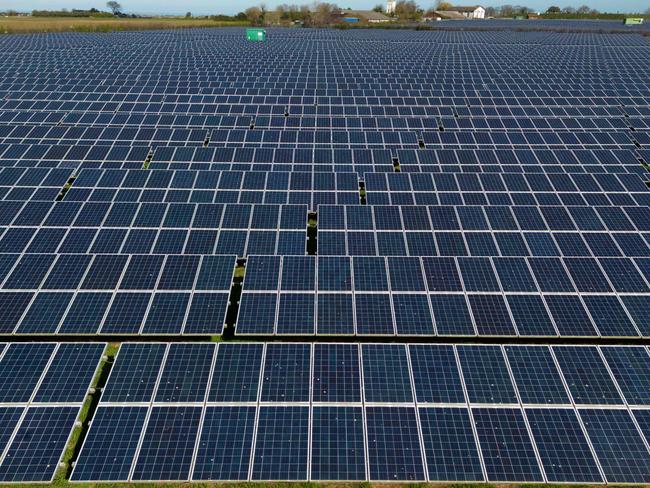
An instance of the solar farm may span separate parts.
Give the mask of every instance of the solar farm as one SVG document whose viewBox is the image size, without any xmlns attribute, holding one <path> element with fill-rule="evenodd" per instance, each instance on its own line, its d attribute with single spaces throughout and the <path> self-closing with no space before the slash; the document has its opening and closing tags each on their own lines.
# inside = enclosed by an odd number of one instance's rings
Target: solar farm
<svg viewBox="0 0 650 488">
<path fill-rule="evenodd" d="M 57 476 L 73 482 L 201 481 L 650 483 L 650 40 L 642 32 L 600 34 L 603 22 L 543 22 L 568 32 L 508 28 L 504 20 L 498 30 L 384 30 L 269 29 L 265 42 L 247 42 L 244 29 L 206 29 L 98 34 L 70 33 L 0 36 L 0 482 L 50 482 Z"/>
</svg>

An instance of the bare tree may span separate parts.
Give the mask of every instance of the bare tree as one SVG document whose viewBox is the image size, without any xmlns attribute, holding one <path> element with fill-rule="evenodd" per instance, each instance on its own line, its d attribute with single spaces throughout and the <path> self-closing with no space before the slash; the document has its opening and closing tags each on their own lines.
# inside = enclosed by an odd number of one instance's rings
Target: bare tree
<svg viewBox="0 0 650 488">
<path fill-rule="evenodd" d="M 515 12 L 515 8 L 511 5 L 507 4 L 500 7 L 499 8 L 499 15 L 502 17 L 510 17 L 514 16 Z"/>
<path fill-rule="evenodd" d="M 335 14 L 340 10 L 336 4 L 322 2 L 315 4 L 312 12 L 310 18 L 312 25 L 321 27 L 329 25 L 334 22 L 335 18 Z"/>
<path fill-rule="evenodd" d="M 418 7 L 416 3 L 412 0 L 399 0 L 396 4 L 395 9 L 395 13 L 398 18 L 406 20 L 417 20 L 421 15 Z"/>
<path fill-rule="evenodd" d="M 435 10 L 439 10 L 443 11 L 448 10 L 453 6 L 452 4 L 444 0 L 437 0 L 435 6 Z"/>
<path fill-rule="evenodd" d="M 581 5 L 583 6 L 578 7 L 577 12 L 579 14 L 589 14 L 591 11 L 590 7 L 586 5 Z"/>
<path fill-rule="evenodd" d="M 573 14 L 576 12 L 575 8 L 571 7 L 572 6 L 567 6 L 562 9 L 562 12 L 568 14 Z"/>
<path fill-rule="evenodd" d="M 261 25 L 263 18 L 262 10 L 258 7 L 250 7 L 244 11 L 247 18 L 252 25 Z"/>
<path fill-rule="evenodd" d="M 114 15 L 116 15 L 120 13 L 122 9 L 122 7 L 119 2 L 118 2 L 114 0 L 109 0 L 106 4 L 107 7 L 111 10 Z"/>
<path fill-rule="evenodd" d="M 490 6 L 486 6 L 488 7 L 485 7 L 485 16 L 488 17 L 495 17 L 498 13 L 498 9 L 494 7 Z"/>
</svg>

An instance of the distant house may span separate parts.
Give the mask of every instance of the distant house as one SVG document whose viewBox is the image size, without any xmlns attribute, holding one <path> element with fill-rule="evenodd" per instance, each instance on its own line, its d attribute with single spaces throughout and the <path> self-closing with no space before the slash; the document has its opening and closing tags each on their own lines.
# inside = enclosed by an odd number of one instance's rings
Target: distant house
<svg viewBox="0 0 650 488">
<path fill-rule="evenodd" d="M 350 10 L 341 10 L 338 15 L 343 21 L 348 22 L 356 22 L 360 21 L 370 23 L 384 23 L 392 21 L 393 19 L 381 13 L 372 11 Z M 358 19 L 355 21 L 347 19 Z"/>
<path fill-rule="evenodd" d="M 455 6 L 453 7 L 449 7 L 447 11 L 460 13 L 463 17 L 473 19 L 485 19 L 485 9 L 481 6 Z"/>
</svg>

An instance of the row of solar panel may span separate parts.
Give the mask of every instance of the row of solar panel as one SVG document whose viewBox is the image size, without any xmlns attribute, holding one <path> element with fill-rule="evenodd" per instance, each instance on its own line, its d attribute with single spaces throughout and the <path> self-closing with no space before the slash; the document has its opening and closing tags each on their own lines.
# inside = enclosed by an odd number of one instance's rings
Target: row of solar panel
<svg viewBox="0 0 650 488">
<path fill-rule="evenodd" d="M 158 480 L 193 481 L 226 480 L 402 481 L 581 482 L 618 482 L 643 483 L 650 479 L 645 468 L 650 461 L 646 439 L 650 434 L 650 410 L 547 408 L 506 408 L 346 406 L 290 405 L 283 406 L 134 406 L 100 407 L 71 479 L 75 481 Z"/>
<path fill-rule="evenodd" d="M 521 256 L 547 257 L 552 256 L 579 257 L 649 257 L 648 244 L 650 236 L 646 233 L 612 232 L 549 232 L 469 231 L 459 232 L 383 231 L 319 231 L 317 235 L 317 254 L 322 256 Z M 125 244 L 121 247 L 126 231 L 102 229 L 97 232 L 97 240 L 92 241 L 96 232 L 70 231 L 84 240 L 77 246 L 70 241 L 58 247 L 62 237 L 53 242 L 53 247 L 45 249 L 40 247 L 41 239 L 48 235 L 55 237 L 57 231 L 42 229 L 33 243 L 27 244 L 20 236 L 27 240 L 36 230 L 20 228 L 8 232 L 6 252 L 21 252 L 22 248 L 36 252 L 43 250 L 52 251 L 56 248 L 60 252 L 101 252 L 144 252 L 151 249 L 156 232 L 145 230 L 132 230 L 127 240 L 139 234 L 150 239 L 139 248 Z M 212 236 L 204 248 L 197 245 L 195 233 L 202 231 L 189 231 L 188 244 L 184 249 L 184 253 L 215 252 L 225 248 L 221 247 L 214 248 L 215 232 L 200 235 Z M 251 230 L 247 246 L 242 242 L 236 249 L 241 256 L 255 254 L 254 250 L 261 247 L 261 235 L 255 235 L 256 242 L 249 239 L 255 234 Z M 171 246 L 162 241 L 153 248 L 158 253 L 172 249 L 181 249 L 183 245 Z M 291 254 L 302 254 L 300 247 L 296 244 Z M 160 231 L 161 241 L 172 231 Z M 259 254 L 268 254 L 273 245 L 269 245 L 266 252 Z M 18 241 L 13 241 L 13 235 L 18 235 Z"/>
<path fill-rule="evenodd" d="M 347 255 L 368 256 L 491 256 L 644 257 L 648 257 L 648 234 L 622 231 L 607 232 L 589 231 L 580 232 L 570 231 L 553 232 L 537 231 L 526 232 L 512 231 L 406 231 L 323 231 L 317 233 L 316 249 L 318 254 L 325 256 Z M 0 253 L 122 254 L 223 254 L 234 253 L 240 256 L 259 254 L 281 254 L 302 255 L 306 253 L 307 232 L 295 230 L 224 230 L 133 228 L 100 228 L 47 226 L 43 228 L 33 227 L 0 227 Z"/>
<path fill-rule="evenodd" d="M 104 343 L 22 343 L 0 344 L 0 404 L 33 404 L 83 404 L 105 348 Z M 2 427 L 3 433 L 0 438 L 7 441 L 4 421 Z"/>
<path fill-rule="evenodd" d="M 221 129 L 249 129 L 252 124 L 258 129 L 276 128 L 285 130 L 312 129 L 328 132 L 327 128 L 336 131 L 378 129 L 402 130 L 408 128 L 416 130 L 439 130 L 442 126 L 446 131 L 459 132 L 469 130 L 483 137 L 487 134 L 498 134 L 504 131 L 513 132 L 534 130 L 562 132 L 570 131 L 596 133 L 635 130 L 629 137 L 647 138 L 647 115 L 621 118 L 621 113 L 611 117 L 581 116 L 571 117 L 565 114 L 556 117 L 540 116 L 536 117 L 516 116 L 501 117 L 479 116 L 452 118 L 416 115 L 383 115 L 389 108 L 371 107 L 382 115 L 364 117 L 352 115 L 337 117 L 336 115 L 311 117 L 293 115 L 268 117 L 257 114 L 243 115 L 205 115 L 121 114 L 94 112 L 39 112 L 5 111 L 0 118 L 0 133 L 3 138 L 20 139 L 62 139 L 80 141 L 111 140 L 129 140 L 125 135 L 129 131 L 133 140 L 150 141 L 202 142 L 210 132 L 217 132 Z M 333 111 L 335 107 L 323 107 L 322 112 Z M 434 107 L 428 107 L 427 112 L 435 112 Z M 357 111 L 356 107 L 347 107 L 352 111 Z"/>
<path fill-rule="evenodd" d="M 359 188 L 355 191 L 327 190 L 308 191 L 300 190 L 206 190 L 182 189 L 154 190 L 130 188 L 125 189 L 105 188 L 77 188 L 73 185 L 64 196 L 66 201 L 123 202 L 214 203 L 234 203 L 249 204 L 254 203 L 292 205 L 305 204 L 311 209 L 316 209 L 321 205 L 350 205 L 360 203 Z M 394 191 L 375 191 L 365 190 L 366 202 L 371 205 L 480 205 L 511 206 L 515 205 L 540 206 L 650 206 L 650 192 L 592 192 L 588 193 L 576 192 L 557 193 L 553 192 L 476 192 Z M 17 189 L 10 187 L 0 187 L 0 195 L 4 201 L 53 201 L 60 198 L 60 188 L 21 187 Z M 327 175 L 344 174 L 349 173 L 315 173 Z M 429 175 L 429 173 L 412 173 L 416 175 Z M 260 173 L 258 170 L 246 173 Z M 279 174 L 296 174 L 294 173 L 275 173 Z"/>
<path fill-rule="evenodd" d="M 459 132 L 437 130 L 433 132 L 423 131 L 419 133 L 398 131 L 388 128 L 384 131 L 353 131 L 267 130 L 259 128 L 255 130 L 226 129 L 213 131 L 210 137 L 210 143 L 214 146 L 238 147 L 244 144 L 251 147 L 274 148 L 293 143 L 299 147 L 308 147 L 326 148 L 330 146 L 337 148 L 360 148 L 377 149 L 387 147 L 398 149 L 418 149 L 422 143 L 429 149 L 491 149 L 528 148 L 542 149 L 555 146 L 556 149 L 635 149 L 634 141 L 649 138 L 635 132 L 633 137 L 629 130 L 616 132 L 580 132 L 569 130 L 562 132 L 539 131 Z M 147 144 L 172 144 L 176 141 L 147 139 L 133 141 L 134 134 L 129 134 L 128 130 L 115 128 L 113 137 L 102 136 L 95 141 L 100 145 L 109 145 L 113 143 L 124 145 Z M 61 145 L 92 144 L 92 141 L 75 139 L 15 138 L 7 137 L 0 140 L 3 144 L 22 145 Z M 204 139 L 194 142 L 176 142 L 176 145 L 185 148 L 182 154 L 184 160 L 191 160 L 194 147 L 204 147 Z M 48 159 L 58 159 L 57 154 L 48 153 Z M 67 159 L 80 159 L 79 155 L 73 158 L 71 153 Z M 121 131 L 125 132 L 120 138 L 117 133 Z M 63 152 L 60 157 L 66 156 Z"/>
<path fill-rule="evenodd" d="M 78 202 L 72 201 L 53 202 L 31 201 L 26 203 L 18 201 L 0 201 L 0 225 L 31 226 L 100 227 L 128 227 L 234 229 L 306 230 L 308 212 L 306 205 L 223 204 L 197 204 L 150 202 Z"/>
<path fill-rule="evenodd" d="M 138 117 L 131 116 L 123 126 L 106 121 L 95 112 L 70 112 L 63 121 L 66 125 L 0 125 L 0 138 L 8 142 L 47 140 L 60 140 L 64 142 L 126 140 L 166 142 L 202 142 L 207 138 L 216 141 L 227 141 L 229 129 L 276 129 L 361 130 L 399 131 L 407 129 L 456 131 L 454 130 L 490 131 L 533 130 L 563 133 L 569 130 L 578 132 L 585 131 L 589 133 L 606 133 L 630 130 L 648 131 L 650 124 L 644 117 L 625 118 L 622 114 L 617 117 L 543 117 L 492 117 L 478 116 L 453 118 L 425 116 L 381 116 L 365 117 L 337 114 L 313 116 L 300 116 L 293 114 L 270 116 L 256 114 L 233 116 L 213 116 L 214 120 L 207 119 L 201 129 L 185 129 L 166 127 L 164 110 L 149 110 L 156 107 L 147 106 L 145 112 L 154 112 L 155 116 L 141 115 L 140 124 L 134 125 Z M 236 107 L 231 107 L 227 114 L 236 111 Z M 640 137 L 647 136 L 645 132 L 639 132 Z M 335 112 L 334 107 L 330 106 L 330 112 Z M 636 134 L 630 133 L 628 137 L 633 138 Z M 114 110 L 106 111 L 112 116 Z M 322 143 L 322 137 L 316 140 Z"/>
<path fill-rule="evenodd" d="M 123 84 L 97 86 L 97 80 L 82 80 L 73 88 L 64 78 L 31 80 L 28 75 L 21 77 L 22 85 L 19 90 L 6 87 L 11 79 L 6 79 L 1 88 L 9 93 L 0 106 L 0 110 L 54 110 L 142 112 L 164 112 L 210 114 L 222 107 L 261 107 L 260 113 L 281 115 L 274 106 L 296 107 L 305 106 L 313 108 L 299 111 L 300 114 L 317 114 L 316 107 L 331 106 L 345 107 L 350 106 L 362 108 L 366 115 L 380 115 L 370 110 L 371 106 L 398 107 L 412 107 L 416 113 L 424 114 L 427 107 L 436 107 L 435 114 L 450 115 L 453 108 L 458 107 L 464 116 L 472 115 L 472 108 L 487 107 L 492 110 L 523 107 L 565 107 L 583 109 L 582 114 L 589 114 L 589 108 L 607 107 L 611 110 L 648 105 L 650 94 L 647 87 L 634 85 L 631 79 L 627 80 L 631 87 L 609 88 L 609 93 L 599 90 L 596 83 L 584 90 L 558 90 L 552 85 L 537 80 L 534 87 L 526 79 L 512 80 L 517 83 L 509 87 L 487 86 L 470 76 L 453 78 L 454 85 L 434 87 L 428 80 L 418 80 L 424 73 L 416 73 L 405 83 L 395 79 L 392 83 L 359 83 L 359 77 L 377 75 L 357 73 L 329 78 L 322 77 L 301 81 L 292 73 L 277 73 L 269 76 L 259 73 L 255 81 L 250 82 L 234 79 L 208 81 L 171 80 L 164 84 L 164 77 L 155 78 L 154 83 L 147 84 L 145 79 L 128 88 L 141 88 L 138 92 L 125 93 Z M 184 92 L 177 91 L 184 83 L 192 89 Z M 431 76 L 446 77 L 445 72 Z M 403 116 L 394 108 L 392 114 Z M 392 73 L 378 76 L 396 76 Z M 89 92 L 84 87 L 96 89 Z M 292 78 L 277 79 L 288 75 Z M 643 84 L 643 77 L 636 77 Z"/>
<path fill-rule="evenodd" d="M 566 481 L 642 482 L 648 480 L 648 411 L 625 406 L 650 404 L 650 357 L 643 347 L 390 345 L 366 344 L 139 344 L 123 344 L 71 478 L 75 480 L 329 480 Z"/>
<path fill-rule="evenodd" d="M 307 87 L 294 72 L 274 75 L 269 81 L 284 88 L 273 88 L 265 81 L 258 81 L 264 75 L 257 72 L 254 84 L 237 80 L 243 75 L 236 73 L 229 80 L 210 79 L 208 87 L 200 80 L 191 80 L 198 75 L 190 73 L 184 76 L 156 73 L 153 83 L 146 83 L 147 73 L 126 88 L 143 88 L 137 93 L 123 91 L 126 86 L 117 83 L 119 74 L 112 70 L 113 79 L 102 79 L 96 70 L 92 74 L 96 79 L 83 79 L 88 72 L 83 70 L 77 77 L 68 71 L 52 76 L 38 76 L 38 88 L 27 71 L 18 76 L 7 75 L 0 86 L 0 90 L 7 92 L 2 110 L 23 109 L 51 110 L 42 106 L 43 100 L 62 102 L 101 102 L 110 104 L 110 111 L 137 112 L 148 104 L 166 107 L 179 105 L 191 111 L 198 105 L 255 105 L 260 107 L 260 113 L 282 115 L 275 106 L 296 107 L 301 115 L 318 113 L 330 106 L 351 105 L 361 108 L 369 115 L 412 115 L 394 107 L 395 100 L 415 110 L 425 106 L 436 107 L 436 115 L 453 115 L 452 107 L 457 107 L 460 115 L 524 116 L 531 115 L 556 116 L 620 116 L 630 109 L 644 110 L 647 106 L 643 99 L 650 97 L 649 87 L 626 78 L 624 86 L 610 85 L 598 89 L 597 84 L 603 85 L 605 80 L 589 79 L 590 86 L 580 85 L 576 87 L 564 86 L 558 90 L 558 82 L 551 83 L 537 79 L 534 88 L 524 79 L 504 90 L 490 81 L 487 85 L 475 80 L 454 80 L 453 86 L 443 87 L 440 80 L 419 80 L 421 75 L 414 73 L 410 83 L 360 81 L 361 73 L 352 73 L 347 77 L 342 66 L 335 77 L 319 77 L 312 80 L 327 86 Z M 201 93 L 168 93 L 165 88 L 183 86 L 193 89 L 199 86 L 204 89 Z M 373 103 L 362 103 L 370 98 L 374 103 L 374 98 L 380 98 L 387 112 L 376 111 Z M 80 83 L 74 89 L 68 88 L 66 81 L 72 77 Z M 20 88 L 7 87 L 11 79 L 21 80 Z M 568 100 L 570 109 L 556 110 L 556 106 L 566 106 Z M 79 89 L 83 84 L 95 90 L 91 91 Z M 541 109 L 531 108 L 539 104 L 541 98 L 544 102 Z M 26 106 L 25 101 L 33 101 L 39 105 Z M 92 83 L 100 80 L 109 82 L 98 85 Z M 346 108 L 340 113 L 355 114 Z M 486 73 L 477 70 L 478 77 Z M 369 112 L 366 105 L 373 105 Z M 63 109 L 59 104 L 55 110 Z M 82 111 L 93 111 L 91 107 Z M 309 107 L 301 110 L 301 105 Z"/>
<path fill-rule="evenodd" d="M 354 231 L 344 232 L 321 231 L 316 242 L 317 255 L 326 256 L 480 256 L 592 257 L 648 257 L 648 235 L 625 232 L 590 232 L 586 233 L 566 232 L 437 232 L 433 233 L 410 231 L 405 233 L 390 231 Z M 61 227 L 43 228 L 17 227 L 8 229 L 0 228 L 0 253 L 20 253 L 35 254 L 48 253 L 71 254 L 223 254 L 234 253 L 239 256 L 254 255 L 305 255 L 308 250 L 307 231 L 252 230 L 248 231 L 204 230 L 97 228 L 82 228 L 68 229 Z M 5 258 L 11 267 L 12 258 Z"/>
<path fill-rule="evenodd" d="M 645 346 L 586 346 L 403 344 L 250 343 L 123 343 L 101 398 L 101 405 L 165 403 L 193 403 L 248 404 L 252 403 L 415 404 L 563 405 L 650 405 L 650 356 Z"/>
<path fill-rule="evenodd" d="M 318 230 L 399 230 L 410 231 L 441 230 L 546 231 L 573 231 L 577 230 L 590 231 L 608 230 L 615 231 L 650 231 L 650 219 L 645 206 L 613 207 L 512 206 L 389 206 L 353 205 L 345 206 L 321 205 L 318 210 Z M 199 204 L 200 208 L 213 206 Z M 229 208 L 234 205 L 228 205 L 224 208 Z M 161 206 L 165 204 L 149 204 Z M 189 204 L 174 204 L 184 206 Z"/>
<path fill-rule="evenodd" d="M 583 108 L 583 112 L 575 115 L 589 114 L 592 107 L 646 106 L 650 97 L 647 90 L 637 90 L 637 94 L 626 96 L 624 92 L 619 92 L 618 96 L 603 96 L 581 93 L 577 96 L 572 96 L 549 89 L 527 90 L 522 88 L 506 93 L 500 90 L 478 89 L 476 81 L 465 90 L 429 90 L 430 84 L 413 81 L 409 86 L 389 85 L 364 88 L 354 88 L 344 81 L 334 79 L 329 88 L 315 89 L 291 81 L 274 86 L 264 86 L 264 82 L 241 84 L 230 89 L 243 88 L 258 94 L 222 94 L 227 90 L 216 87 L 206 87 L 211 94 L 182 95 L 169 86 L 143 86 L 143 94 L 128 95 L 115 93 L 124 87 L 105 87 L 104 98 L 97 93 L 80 97 L 73 97 L 62 79 L 61 92 L 50 98 L 34 97 L 34 91 L 29 90 L 25 96 L 11 95 L 0 104 L 0 110 L 16 110 L 139 113 L 210 114 L 271 114 L 282 115 L 281 107 L 297 108 L 296 114 L 312 116 L 319 113 L 316 108 L 324 106 L 337 107 L 340 114 L 378 115 L 385 113 L 403 116 L 411 113 L 399 113 L 398 108 L 411 107 L 413 115 L 451 115 L 456 107 L 463 116 L 473 116 L 472 108 L 477 109 L 473 114 L 482 115 L 481 107 L 493 110 L 544 107 L 565 108 L 569 116 L 578 108 Z M 371 110 L 378 106 L 395 108 L 384 111 Z M 343 110 L 348 107 L 356 107 L 357 111 Z M 164 88 L 171 88 L 173 92 L 166 92 Z"/>
<path fill-rule="evenodd" d="M 48 292 L 32 293 L 20 292 L 0 293 L 0 302 L 5 312 L 0 319 L 0 334 L 47 335 L 51 334 L 74 335 L 222 335 L 228 304 L 228 292 L 150 292 L 115 292 Z"/>
<path fill-rule="evenodd" d="M 615 207 L 611 206 L 590 207 L 586 206 L 454 206 L 446 205 L 416 206 L 320 205 L 318 209 L 318 225 L 320 230 L 355 230 L 452 231 L 456 230 L 531 231 L 650 231 L 650 219 L 644 206 Z M 229 204 L 142 202 L 85 202 L 69 201 L 53 202 L 31 201 L 0 201 L 0 225 L 8 226 L 81 227 L 190 228 L 199 229 L 247 229 L 294 230 L 305 229 L 308 214 L 306 205 Z"/>
<path fill-rule="evenodd" d="M 297 291 L 414 292 L 472 292 L 591 293 L 643 293 L 650 292 L 646 280 L 650 279 L 650 259 L 610 258 L 605 259 L 541 257 L 526 258 L 514 257 L 424 257 L 372 257 L 248 256 L 243 291 Z M 31 255 L 26 255 L 3 284 L 4 288 L 15 288 L 16 276 L 26 270 L 21 264 Z M 131 261 L 135 263 L 145 260 L 159 263 L 152 284 L 154 284 L 164 257 L 134 255 Z M 180 259 L 187 263 L 200 261 L 198 257 L 169 256 L 166 268 Z M 229 263 L 226 256 L 203 256 L 204 266 L 218 258 L 224 265 Z M 96 259 L 104 258 L 118 260 L 117 256 L 98 255 Z M 42 258 L 49 255 L 33 255 L 32 261 Z M 132 289 L 125 281 L 121 288 Z M 127 257 L 119 256 L 126 263 Z M 78 279 L 72 285 L 78 286 Z M 135 268 L 138 264 L 129 264 Z"/>
<path fill-rule="evenodd" d="M 69 229 L 62 227 L 41 229 L 21 227 L 7 229 L 0 241 L 0 253 L 44 253 L 77 254 L 89 253 L 100 254 L 181 254 L 220 255 L 234 253 L 242 257 L 250 254 L 275 255 L 305 255 L 307 251 L 307 231 L 287 230 L 242 230 L 238 231 L 198 230 L 193 231 L 174 229 L 159 230 L 153 229 L 99 229 L 95 228 Z M 636 239 L 621 236 L 619 240 L 626 244 L 636 245 Z M 391 255 L 400 254 L 396 245 L 394 251 L 383 250 Z M 642 248 L 633 255 L 644 255 Z M 613 252 L 619 255 L 615 243 Z M 6 229 L 0 227 L 0 235 Z"/>
<path fill-rule="evenodd" d="M 107 290 L 117 289 L 138 290 L 223 291 L 230 290 L 235 266 L 235 257 L 226 255 L 214 256 L 180 255 L 94 255 L 32 254 L 21 255 L 4 254 L 0 256 L 2 263 L 0 279 L 4 289 L 26 290 L 42 288 L 52 290 L 62 289 Z"/>
<path fill-rule="evenodd" d="M 359 176 L 355 173 L 301 172 L 271 173 L 263 171 L 223 171 L 116 169 L 86 169 L 82 167 L 76 177 L 73 188 L 134 189 L 194 189 L 229 190 L 354 191 L 358 190 Z M 591 193 L 614 192 L 649 192 L 643 176 L 634 174 L 582 173 L 535 173 L 368 173 L 364 175 L 367 190 L 374 191 L 409 192 L 548 192 L 566 193 L 578 192 Z M 67 169 L 30 168 L 8 167 L 0 170 L 0 186 L 56 186 L 67 181 L 72 171 Z"/>
<path fill-rule="evenodd" d="M 537 294 L 421 293 L 414 294 L 387 292 L 308 293 L 304 294 L 283 292 L 277 293 L 243 293 L 235 331 L 238 336 L 303 335 L 412 336 L 551 337 L 647 337 L 650 333 L 647 327 L 647 315 L 650 305 L 647 295 L 629 295 L 617 297 L 613 295 Z"/>
<path fill-rule="evenodd" d="M 632 149 L 569 149 L 565 146 L 548 149 L 533 149 L 525 144 L 511 150 L 506 148 L 496 149 L 481 145 L 481 149 L 441 149 L 397 150 L 396 156 L 405 166 L 404 171 L 416 172 L 420 171 L 439 173 L 442 168 L 456 168 L 458 172 L 482 172 L 482 168 L 472 168 L 477 165 L 486 167 L 486 172 L 507 172 L 511 173 L 540 172 L 540 165 L 548 172 L 608 173 L 640 173 L 638 157 Z M 160 146 L 154 152 L 153 163 L 177 162 L 198 163 L 222 162 L 226 171 L 226 163 L 240 163 L 273 164 L 288 167 L 292 165 L 320 166 L 335 165 L 341 172 L 352 172 L 351 166 L 370 166 L 362 172 L 374 172 L 372 165 L 383 167 L 385 172 L 393 171 L 393 153 L 387 149 L 297 148 L 295 143 L 288 143 L 277 149 L 258 147 L 184 147 Z M 0 143 L 0 159 L 12 161 L 17 165 L 35 166 L 40 162 L 47 167 L 77 165 L 83 163 L 88 168 L 88 162 L 138 163 L 132 169 L 139 169 L 150 152 L 150 146 L 108 145 L 11 144 Z M 648 155 L 640 151 L 644 158 Z"/>
</svg>

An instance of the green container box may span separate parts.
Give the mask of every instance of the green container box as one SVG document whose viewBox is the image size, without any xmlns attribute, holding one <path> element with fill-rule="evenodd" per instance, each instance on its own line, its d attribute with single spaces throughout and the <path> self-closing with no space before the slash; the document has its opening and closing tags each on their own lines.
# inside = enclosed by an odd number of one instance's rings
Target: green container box
<svg viewBox="0 0 650 488">
<path fill-rule="evenodd" d="M 639 25 L 643 24 L 643 18 L 625 18 L 624 23 L 626 25 Z"/>
<path fill-rule="evenodd" d="M 265 41 L 266 39 L 266 32 L 264 29 L 256 28 L 249 28 L 247 29 L 246 30 L 247 40 L 252 41 Z"/>
</svg>

